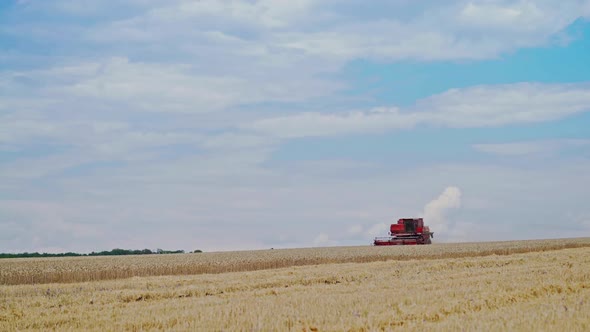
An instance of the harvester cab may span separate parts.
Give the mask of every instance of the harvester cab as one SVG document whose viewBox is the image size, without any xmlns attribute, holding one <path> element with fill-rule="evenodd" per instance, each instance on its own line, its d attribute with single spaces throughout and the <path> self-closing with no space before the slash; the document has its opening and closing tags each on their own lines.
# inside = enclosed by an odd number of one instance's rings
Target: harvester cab
<svg viewBox="0 0 590 332">
<path fill-rule="evenodd" d="M 415 233 L 416 231 L 416 225 L 417 223 L 415 219 L 403 219 L 404 229 L 406 233 Z"/>
<path fill-rule="evenodd" d="M 390 228 L 389 237 L 376 237 L 374 240 L 374 245 L 412 245 L 431 244 L 431 239 L 434 233 L 430 231 L 429 227 L 424 225 L 423 218 L 403 218 L 398 220 L 396 224 L 391 224 Z"/>
</svg>

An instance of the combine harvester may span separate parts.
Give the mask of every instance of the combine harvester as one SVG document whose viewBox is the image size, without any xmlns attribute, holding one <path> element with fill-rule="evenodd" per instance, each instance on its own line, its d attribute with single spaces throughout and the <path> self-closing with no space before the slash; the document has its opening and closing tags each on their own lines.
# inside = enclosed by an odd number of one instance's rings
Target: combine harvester
<svg viewBox="0 0 590 332">
<path fill-rule="evenodd" d="M 402 218 L 395 224 L 391 224 L 390 228 L 389 237 L 376 237 L 374 240 L 374 245 L 378 246 L 387 245 L 414 245 L 431 244 L 431 239 L 434 233 L 430 231 L 429 227 L 424 225 L 423 218 Z"/>
</svg>

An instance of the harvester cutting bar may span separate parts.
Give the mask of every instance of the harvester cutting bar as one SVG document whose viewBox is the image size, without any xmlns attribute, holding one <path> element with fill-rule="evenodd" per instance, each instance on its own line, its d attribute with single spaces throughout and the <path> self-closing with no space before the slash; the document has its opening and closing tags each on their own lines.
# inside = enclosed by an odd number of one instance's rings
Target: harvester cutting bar
<svg viewBox="0 0 590 332">
<path fill-rule="evenodd" d="M 375 238 L 374 243 L 374 245 L 411 245 L 424 244 L 423 239 L 421 236 L 412 236 L 410 237 L 379 237 Z"/>
</svg>

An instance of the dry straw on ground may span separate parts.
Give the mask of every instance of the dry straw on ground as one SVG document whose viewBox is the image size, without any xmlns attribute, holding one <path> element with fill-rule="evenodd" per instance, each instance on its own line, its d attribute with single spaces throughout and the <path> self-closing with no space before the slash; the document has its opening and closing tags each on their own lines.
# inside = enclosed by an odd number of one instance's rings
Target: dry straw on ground
<svg viewBox="0 0 590 332">
<path fill-rule="evenodd" d="M 524 246 L 532 252 L 482 256 L 475 255 L 499 247 L 495 244 L 410 247 L 382 249 L 391 257 L 405 259 L 362 263 L 327 264 L 242 272 L 194 275 L 134 278 L 77 283 L 0 286 L 0 331 L 32 330 L 138 331 L 155 330 L 196 331 L 343 331 L 442 330 L 530 331 L 551 330 L 590 331 L 590 247 L 556 250 L 548 250 L 554 242 L 527 242 Z M 325 255 L 335 259 L 352 248 L 331 248 L 334 252 Z M 75 260 L 63 260 L 65 270 L 69 261 L 78 271 L 82 262 Z M 162 256 L 159 260 L 161 265 L 179 258 Z M 298 257 L 306 255 L 308 251 L 293 251 L 287 251 Z M 574 240 L 577 245 L 588 244 L 588 240 Z M 445 255 L 457 258 L 440 258 Z M 428 259 L 428 250 L 433 257 Z"/>
</svg>

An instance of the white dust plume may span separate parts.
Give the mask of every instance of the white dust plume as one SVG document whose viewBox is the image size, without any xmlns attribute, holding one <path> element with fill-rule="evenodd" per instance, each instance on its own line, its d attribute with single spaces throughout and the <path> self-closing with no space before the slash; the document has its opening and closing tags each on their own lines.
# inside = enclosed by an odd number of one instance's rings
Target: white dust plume
<svg viewBox="0 0 590 332">
<path fill-rule="evenodd" d="M 459 208 L 461 205 L 461 192 L 459 188 L 452 186 L 448 186 L 440 196 L 430 202 L 425 206 L 422 214 L 425 220 L 425 224 L 430 226 L 431 231 L 433 231 L 437 234 L 443 235 L 448 233 L 452 223 L 447 217 L 448 210 Z"/>
</svg>

